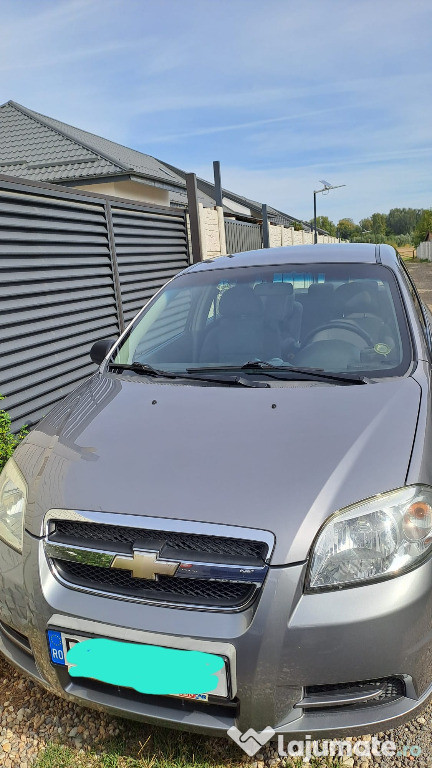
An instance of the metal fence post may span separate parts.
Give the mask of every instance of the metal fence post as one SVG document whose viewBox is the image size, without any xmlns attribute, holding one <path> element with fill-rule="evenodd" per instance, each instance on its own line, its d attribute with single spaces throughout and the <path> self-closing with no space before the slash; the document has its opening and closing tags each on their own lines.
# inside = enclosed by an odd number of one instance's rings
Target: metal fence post
<svg viewBox="0 0 432 768">
<path fill-rule="evenodd" d="M 120 278 L 119 274 L 114 231 L 112 218 L 111 205 L 107 200 L 104 204 L 105 215 L 107 227 L 108 241 L 113 278 L 114 290 L 116 307 L 120 333 L 124 331 L 125 327 L 122 300 Z"/>
<path fill-rule="evenodd" d="M 220 166 L 220 161 L 213 161 L 214 177 L 215 199 L 216 206 L 223 208 L 222 195 L 221 175 Z"/>
<path fill-rule="evenodd" d="M 192 251 L 192 263 L 198 263 L 203 261 L 203 252 L 201 234 L 197 193 L 196 174 L 192 173 L 188 173 L 186 176 L 186 183 L 190 224 L 191 241 Z"/>
<path fill-rule="evenodd" d="M 267 208 L 267 204 L 262 204 L 262 215 L 263 221 L 262 228 L 263 248 L 270 248 L 269 229 L 269 225 Z"/>
</svg>

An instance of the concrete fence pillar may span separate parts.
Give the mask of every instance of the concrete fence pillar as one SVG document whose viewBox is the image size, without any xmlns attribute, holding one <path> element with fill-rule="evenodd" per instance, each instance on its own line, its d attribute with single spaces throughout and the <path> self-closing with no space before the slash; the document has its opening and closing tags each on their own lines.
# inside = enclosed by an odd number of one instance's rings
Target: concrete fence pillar
<svg viewBox="0 0 432 768">
<path fill-rule="evenodd" d="M 223 207 L 217 206 L 216 208 L 218 219 L 219 236 L 220 246 L 220 251 L 221 255 L 226 255 L 227 253 L 226 243 L 225 224 L 224 220 Z"/>
<path fill-rule="evenodd" d="M 292 227 L 283 227 L 282 230 L 282 245 L 285 246 L 292 246 L 293 244 L 293 231 L 294 231 Z"/>
<path fill-rule="evenodd" d="M 206 230 L 204 218 L 204 207 L 202 203 L 198 203 L 199 223 L 200 234 L 203 259 L 207 258 L 207 243 Z"/>
<path fill-rule="evenodd" d="M 223 209 L 219 207 L 205 207 L 199 203 L 199 212 L 200 226 L 203 254 L 204 259 L 214 258 L 226 253 L 226 244 L 223 213 Z"/>
<path fill-rule="evenodd" d="M 282 228 L 278 225 L 270 223 L 269 226 L 269 247 L 280 247 L 282 243 L 282 234 L 281 232 Z"/>
</svg>

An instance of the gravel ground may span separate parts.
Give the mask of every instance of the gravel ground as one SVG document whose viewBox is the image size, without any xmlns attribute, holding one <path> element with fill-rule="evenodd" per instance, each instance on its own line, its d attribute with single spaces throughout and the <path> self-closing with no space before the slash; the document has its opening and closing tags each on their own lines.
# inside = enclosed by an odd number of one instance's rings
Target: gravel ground
<svg viewBox="0 0 432 768">
<path fill-rule="evenodd" d="M 131 766 L 135 768 L 158 765 L 206 766 L 246 764 L 248 768 L 263 768 L 280 765 L 301 765 L 301 761 L 281 760 L 272 745 L 268 745 L 253 758 L 246 758 L 235 745 L 222 739 L 211 739 L 132 723 L 74 705 L 54 696 L 24 677 L 0 657 L 0 767 L 5 768 L 31 768 L 44 754 L 45 748 L 53 743 L 60 746 L 48 749 L 59 755 L 68 754 L 71 762 L 64 762 L 59 758 L 44 759 L 41 764 L 54 767 L 66 765 L 88 768 Z M 417 719 L 393 731 L 375 735 L 382 741 L 394 741 L 398 749 L 413 745 L 422 748 L 419 756 L 395 756 L 391 758 L 364 757 L 344 758 L 341 763 L 347 768 L 404 767 L 428 768 L 432 763 L 432 704 Z M 312 766 L 340 766 L 339 760 L 311 759 Z M 359 738 L 371 741 L 371 735 Z"/>
<path fill-rule="evenodd" d="M 78 707 L 50 694 L 12 668 L 4 659 L 0 656 L 0 765 L 4 768 L 28 768 L 50 741 L 58 741 L 79 750 L 86 744 L 94 746 L 97 742 L 117 735 L 119 731 L 117 721 L 113 718 Z"/>
</svg>

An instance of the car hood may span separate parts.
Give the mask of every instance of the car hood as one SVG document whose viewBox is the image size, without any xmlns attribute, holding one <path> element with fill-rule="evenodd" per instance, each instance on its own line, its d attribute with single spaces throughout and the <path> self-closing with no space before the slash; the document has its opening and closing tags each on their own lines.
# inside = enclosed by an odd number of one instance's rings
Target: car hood
<svg viewBox="0 0 432 768">
<path fill-rule="evenodd" d="M 335 510 L 363 499 L 404 485 L 414 438 L 421 391 L 415 379 L 405 378 L 358 386 L 321 385 L 314 382 L 295 382 L 271 388 L 253 388 L 182 385 L 95 375 L 58 406 L 33 430 L 16 452 L 16 459 L 29 485 L 27 529 L 40 536 L 43 514 L 50 508 L 102 511 L 244 526 L 272 531 L 276 538 L 272 564 L 284 564 L 303 561 L 321 524 Z"/>
</svg>

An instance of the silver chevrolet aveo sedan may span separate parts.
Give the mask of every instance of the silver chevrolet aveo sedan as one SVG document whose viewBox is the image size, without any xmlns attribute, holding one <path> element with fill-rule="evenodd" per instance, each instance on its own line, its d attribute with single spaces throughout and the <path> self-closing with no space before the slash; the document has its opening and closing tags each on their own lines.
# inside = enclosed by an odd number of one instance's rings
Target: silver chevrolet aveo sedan
<svg viewBox="0 0 432 768">
<path fill-rule="evenodd" d="M 175 277 L 149 302 L 119 339 L 98 341 L 91 351 L 99 370 L 57 405 L 23 441 L 0 475 L 0 649 L 6 658 L 45 688 L 72 701 L 145 722 L 222 735 L 233 725 L 241 731 L 271 727 L 277 734 L 327 736 L 381 731 L 417 714 L 432 690 L 432 526 L 431 319 L 399 257 L 390 246 L 359 245 L 304 246 L 253 251 L 194 265 Z M 175 650 L 180 673 L 195 652 L 220 661 L 212 687 L 166 685 L 166 667 L 152 665 L 152 688 L 144 687 L 142 670 L 115 667 L 115 648 Z M 76 666 L 77 648 L 99 640 L 110 640 L 108 657 L 92 643 L 92 666 Z"/>
</svg>

